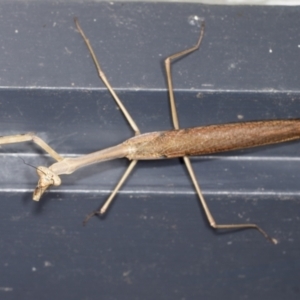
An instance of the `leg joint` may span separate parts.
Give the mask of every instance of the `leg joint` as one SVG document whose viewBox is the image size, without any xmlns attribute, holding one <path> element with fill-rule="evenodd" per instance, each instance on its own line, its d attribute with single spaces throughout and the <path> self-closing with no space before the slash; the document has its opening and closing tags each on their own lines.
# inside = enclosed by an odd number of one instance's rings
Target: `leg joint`
<svg viewBox="0 0 300 300">
<path fill-rule="evenodd" d="M 210 221 L 210 226 L 215 229 L 219 226 L 213 221 L 211 223 Z"/>
</svg>

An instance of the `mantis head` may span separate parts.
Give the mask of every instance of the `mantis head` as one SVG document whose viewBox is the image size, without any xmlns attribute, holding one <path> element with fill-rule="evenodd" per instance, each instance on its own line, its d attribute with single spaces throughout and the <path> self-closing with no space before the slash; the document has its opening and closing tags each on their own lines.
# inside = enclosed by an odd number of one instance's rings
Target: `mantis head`
<svg viewBox="0 0 300 300">
<path fill-rule="evenodd" d="M 61 181 L 60 177 L 48 168 L 46 167 L 41 166 L 37 168 L 37 173 L 39 177 L 40 177 L 36 188 L 33 194 L 33 200 L 35 201 L 39 201 L 41 197 L 48 187 L 52 185 L 57 186 L 61 185 Z"/>
</svg>

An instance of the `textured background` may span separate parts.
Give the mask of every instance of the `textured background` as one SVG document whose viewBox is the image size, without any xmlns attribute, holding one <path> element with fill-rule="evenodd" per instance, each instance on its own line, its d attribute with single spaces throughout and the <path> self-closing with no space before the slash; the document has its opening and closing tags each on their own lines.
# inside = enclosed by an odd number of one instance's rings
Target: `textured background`
<svg viewBox="0 0 300 300">
<path fill-rule="evenodd" d="M 217 234 L 209 228 L 181 160 L 140 162 L 104 220 L 93 218 L 85 228 L 80 224 L 87 213 L 98 207 L 113 188 L 128 162 L 124 160 L 112 161 L 81 170 L 73 175 L 62 177 L 63 185 L 46 194 L 40 203 L 33 203 L 30 198 L 37 179 L 34 169 L 25 165 L 19 157 L 34 165 L 50 164 L 51 160 L 31 144 L 2 146 L 0 158 L 0 193 L 1 197 L 0 226 L 0 295 L 1 299 L 222 299 L 299 299 L 300 245 L 299 142 L 192 159 L 196 174 L 214 216 L 219 223 L 246 222 L 257 223 L 280 242 L 274 247 L 255 231 L 249 230 Z M 228 7 L 193 4 L 83 3 L 52 3 L 3 1 L 0 10 L 0 132 L 4 135 L 34 131 L 60 153 L 68 155 L 84 154 L 119 143 L 132 135 L 132 131 L 98 78 L 84 43 L 74 27 L 73 17 L 78 16 L 110 81 L 143 132 L 170 129 L 169 107 L 162 62 L 167 55 L 195 44 L 200 30 L 194 16 L 205 19 L 207 28 L 201 49 L 176 63 L 173 68 L 176 100 L 182 127 L 251 120 L 299 117 L 300 22 L 299 8 L 269 7 Z"/>
</svg>

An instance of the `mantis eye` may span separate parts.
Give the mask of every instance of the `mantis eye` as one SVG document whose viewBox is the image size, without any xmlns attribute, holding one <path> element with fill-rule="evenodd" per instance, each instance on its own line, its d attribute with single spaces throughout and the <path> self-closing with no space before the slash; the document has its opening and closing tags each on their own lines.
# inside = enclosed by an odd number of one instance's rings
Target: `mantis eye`
<svg viewBox="0 0 300 300">
<path fill-rule="evenodd" d="M 60 177 L 50 170 L 47 168 L 42 166 L 37 168 L 37 174 L 38 174 L 40 178 L 38 182 L 37 186 L 33 194 L 33 200 L 35 201 L 39 201 L 40 198 L 49 186 L 54 185 L 54 186 L 58 186 L 61 184 L 61 180 Z"/>
<path fill-rule="evenodd" d="M 54 186 L 58 186 L 61 185 L 61 180 L 59 176 L 55 174 L 53 174 L 52 181 Z"/>
</svg>

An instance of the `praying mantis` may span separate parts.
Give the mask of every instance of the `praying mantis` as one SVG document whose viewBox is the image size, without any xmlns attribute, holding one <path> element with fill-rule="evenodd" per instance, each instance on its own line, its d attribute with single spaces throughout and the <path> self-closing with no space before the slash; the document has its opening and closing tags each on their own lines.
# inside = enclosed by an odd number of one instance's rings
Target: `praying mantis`
<svg viewBox="0 0 300 300">
<path fill-rule="evenodd" d="M 189 157 L 258 146 L 271 144 L 300 139 L 300 119 L 245 122 L 180 129 L 175 102 L 173 88 L 171 66 L 173 61 L 197 50 L 202 42 L 206 25 L 202 20 L 198 41 L 194 46 L 169 56 L 165 60 L 165 66 L 173 126 L 174 130 L 160 131 L 141 134 L 137 125 L 113 89 L 101 67 L 89 41 L 81 27 L 77 18 L 74 18 L 75 24 L 78 31 L 85 43 L 92 58 L 99 76 L 107 88 L 133 130 L 135 135 L 122 143 L 99 151 L 73 158 L 66 158 L 61 156 L 44 141 L 35 134 L 30 133 L 0 137 L 0 145 L 15 143 L 32 142 L 36 144 L 52 157 L 56 162 L 49 167 L 41 166 L 37 167 L 37 173 L 39 177 L 38 183 L 33 193 L 33 200 L 38 201 L 47 189 L 52 186 L 59 186 L 61 182 L 60 175 L 70 174 L 83 167 L 104 161 L 120 158 L 128 158 L 130 162 L 125 172 L 113 190 L 100 209 L 89 214 L 85 219 L 84 224 L 93 216 L 105 214 L 117 193 L 136 165 L 138 160 L 167 159 L 182 157 L 210 226 L 215 229 L 243 229 L 252 228 L 260 232 L 263 236 L 274 244 L 277 244 L 277 240 L 268 235 L 262 228 L 255 224 L 218 224 L 212 215 L 198 183 Z"/>
</svg>

